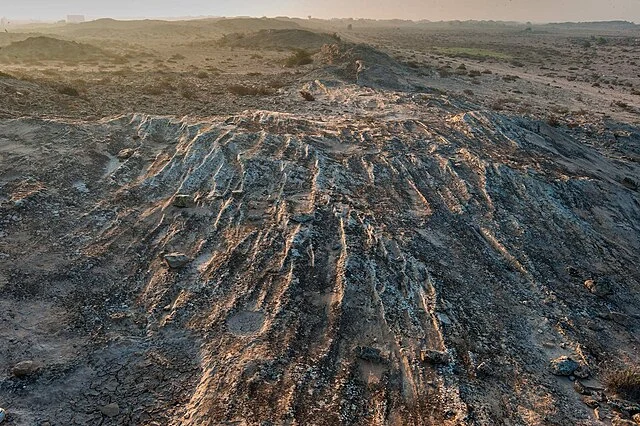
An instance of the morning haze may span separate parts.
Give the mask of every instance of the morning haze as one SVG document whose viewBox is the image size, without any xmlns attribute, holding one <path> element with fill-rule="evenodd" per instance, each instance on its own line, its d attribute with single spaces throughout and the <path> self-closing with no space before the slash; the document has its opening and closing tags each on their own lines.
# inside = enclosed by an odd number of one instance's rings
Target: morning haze
<svg viewBox="0 0 640 426">
<path fill-rule="evenodd" d="M 397 1 L 375 0 L 330 0 L 319 2 L 308 0 L 288 1 L 280 0 L 267 2 L 259 0 L 231 1 L 189 0 L 180 2 L 165 0 L 114 0 L 110 1 L 58 0 L 54 1 L 32 0 L 15 1 L 3 0 L 0 15 L 18 19 L 39 19 L 46 20 L 59 19 L 71 13 L 83 14 L 94 18 L 101 17 L 129 18 L 138 17 L 233 16 L 275 16 L 282 15 L 304 17 L 309 15 L 322 18 L 345 17 L 387 19 L 394 18 L 418 20 L 453 20 L 457 19 L 537 21 L 541 22 L 610 20 L 619 19 L 640 21 L 640 0 L 585 1 L 581 0 L 401 0 Z"/>
</svg>

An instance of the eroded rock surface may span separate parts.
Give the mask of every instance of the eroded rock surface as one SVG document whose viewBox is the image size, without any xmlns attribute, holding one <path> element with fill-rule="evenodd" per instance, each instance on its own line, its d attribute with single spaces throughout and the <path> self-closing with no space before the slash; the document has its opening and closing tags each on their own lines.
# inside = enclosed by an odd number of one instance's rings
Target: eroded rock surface
<svg viewBox="0 0 640 426">
<path fill-rule="evenodd" d="M 0 400 L 25 425 L 55 419 L 62 424 L 206 424 L 230 422 L 241 424 L 503 424 L 508 417 L 516 424 L 575 424 L 593 417 L 569 382 L 548 373 L 549 361 L 567 353 L 585 365 L 594 365 L 614 352 L 627 351 L 639 332 L 640 205 L 638 192 L 621 182 L 621 176 L 640 176 L 638 133 L 628 139 L 625 158 L 581 132 L 467 108 L 441 96 L 387 94 L 355 86 L 329 92 L 317 102 L 340 101 L 349 111 L 305 116 L 256 111 L 199 122 L 135 115 L 92 123 L 21 119 L 0 121 L 0 256 L 1 315 L 0 340 L 17 339 L 16 344 L 0 352 L 0 363 L 11 366 L 27 353 L 48 365 L 41 377 L 25 385 L 9 377 L 0 378 Z M 593 296 L 583 282 L 605 275 L 618 284 L 606 299 Z M 180 253 L 190 260 L 189 268 L 169 269 L 162 254 Z M 172 201 L 176 194 L 189 194 L 199 201 L 186 209 Z M 73 190 L 76 182 L 86 184 L 87 192 Z M 128 148 L 136 155 L 117 155 Z M 356 114 L 363 104 L 369 113 Z"/>
</svg>

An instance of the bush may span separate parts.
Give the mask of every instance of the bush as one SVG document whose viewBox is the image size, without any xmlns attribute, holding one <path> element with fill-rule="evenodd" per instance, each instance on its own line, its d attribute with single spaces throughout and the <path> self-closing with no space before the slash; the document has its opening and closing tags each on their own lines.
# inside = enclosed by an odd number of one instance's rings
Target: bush
<svg viewBox="0 0 640 426">
<path fill-rule="evenodd" d="M 446 78 L 451 76 L 453 74 L 448 69 L 443 67 L 443 68 L 438 69 L 438 72 L 441 78 Z"/>
<path fill-rule="evenodd" d="M 640 367 L 629 367 L 631 366 L 619 369 L 611 370 L 604 373 L 603 382 L 609 390 L 626 399 L 634 401 L 640 401 Z"/>
<path fill-rule="evenodd" d="M 206 71 L 199 71 L 196 75 L 197 78 L 202 79 L 206 79 L 210 76 L 209 75 Z"/>
<path fill-rule="evenodd" d="M 294 53 L 289 57 L 285 60 L 285 66 L 289 68 L 299 66 L 310 64 L 314 61 L 312 60 L 311 53 L 303 49 L 296 49 Z"/>
<path fill-rule="evenodd" d="M 79 94 L 78 90 L 70 86 L 62 86 L 57 89 L 58 93 L 69 96 L 77 97 Z"/>
<path fill-rule="evenodd" d="M 561 123 L 558 117 L 554 115 L 551 115 L 547 120 L 547 124 L 552 127 L 558 127 L 562 124 Z"/>
</svg>

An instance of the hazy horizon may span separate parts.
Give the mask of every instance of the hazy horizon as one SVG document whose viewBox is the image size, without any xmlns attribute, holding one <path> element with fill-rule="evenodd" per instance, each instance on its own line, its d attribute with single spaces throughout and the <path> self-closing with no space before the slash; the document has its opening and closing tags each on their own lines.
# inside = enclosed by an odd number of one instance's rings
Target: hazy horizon
<svg viewBox="0 0 640 426">
<path fill-rule="evenodd" d="M 620 0 L 584 2 L 580 0 L 566 0 L 562 1 L 542 0 L 534 2 L 525 0 L 400 0 L 396 2 L 355 0 L 346 1 L 330 0 L 322 2 L 313 2 L 309 0 L 280 0 L 268 2 L 249 0 L 244 2 L 195 0 L 188 0 L 178 4 L 166 1 L 136 0 L 113 0 L 107 3 L 93 1 L 71 0 L 24 0 L 18 3 L 0 6 L 0 16 L 15 20 L 39 20 L 48 21 L 62 19 L 71 14 L 80 14 L 92 19 L 107 17 L 118 19 L 167 18 L 180 18 L 210 16 L 270 16 L 312 17 L 326 19 L 337 18 L 404 19 L 437 21 L 444 20 L 488 20 L 545 22 L 622 20 L 640 22 L 640 0 Z"/>
</svg>

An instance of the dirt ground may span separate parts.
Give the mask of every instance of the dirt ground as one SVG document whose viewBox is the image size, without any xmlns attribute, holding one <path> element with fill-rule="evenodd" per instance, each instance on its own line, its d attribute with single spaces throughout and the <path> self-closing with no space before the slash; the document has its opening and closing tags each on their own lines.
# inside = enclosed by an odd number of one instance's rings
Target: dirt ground
<svg viewBox="0 0 640 426">
<path fill-rule="evenodd" d="M 15 27 L 0 35 L 0 339 L 0 406 L 6 411 L 3 425 L 561 425 L 640 424 L 640 328 L 640 127 L 640 30 L 627 23 L 534 25 L 491 23 L 425 23 L 247 18 L 188 21 L 112 21 Z"/>
</svg>

